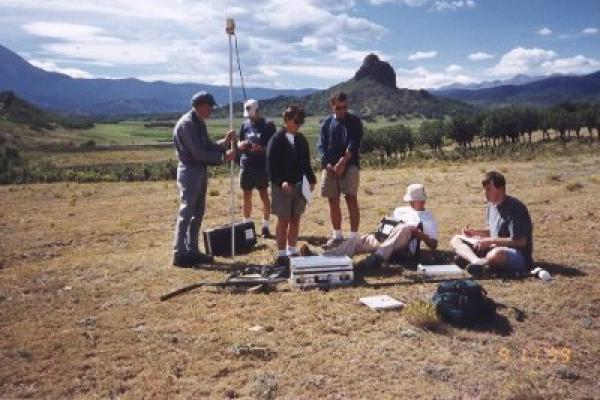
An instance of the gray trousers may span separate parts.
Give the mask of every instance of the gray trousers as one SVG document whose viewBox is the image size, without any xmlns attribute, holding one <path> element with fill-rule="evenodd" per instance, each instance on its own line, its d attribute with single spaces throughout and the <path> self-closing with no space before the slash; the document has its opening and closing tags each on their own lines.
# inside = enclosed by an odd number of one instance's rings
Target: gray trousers
<svg viewBox="0 0 600 400">
<path fill-rule="evenodd" d="M 173 247 L 174 255 L 178 256 L 183 255 L 191 255 L 199 253 L 198 242 L 198 236 L 205 210 L 208 178 L 206 166 L 190 164 L 179 163 L 177 171 L 177 183 L 180 193 L 180 205 L 176 223 L 174 242 Z"/>
</svg>

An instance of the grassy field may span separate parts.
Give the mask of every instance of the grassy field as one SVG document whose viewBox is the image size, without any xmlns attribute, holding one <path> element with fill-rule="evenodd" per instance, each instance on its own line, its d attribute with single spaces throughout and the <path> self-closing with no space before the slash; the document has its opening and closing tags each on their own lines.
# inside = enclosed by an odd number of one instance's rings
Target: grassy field
<svg viewBox="0 0 600 400">
<path fill-rule="evenodd" d="M 20 133 L 30 148 L 24 154 L 29 160 L 33 160 L 37 163 L 50 163 L 57 168 L 87 165 L 141 163 L 148 163 L 175 160 L 176 156 L 172 146 L 172 128 L 164 127 L 144 127 L 145 121 L 123 121 L 119 123 L 98 123 L 92 128 L 88 130 L 65 130 L 59 129 L 55 132 L 46 132 L 42 135 L 38 132 Z M 311 145 L 311 150 L 315 156 L 321 117 L 308 117 L 302 130 Z M 207 120 L 209 134 L 216 139 L 222 137 L 229 127 L 229 120 L 222 118 L 212 118 Z M 374 129 L 394 123 L 404 123 L 414 128 L 419 126 L 420 120 L 414 119 L 391 122 L 380 116 L 375 122 L 365 124 L 367 128 Z M 242 119 L 237 117 L 234 121 L 234 129 L 239 129 Z M 39 150 L 39 144 L 54 145 L 51 149 Z M 96 146 L 84 146 L 87 141 L 93 140 Z M 151 147 L 162 144 L 163 148 Z M 16 127 L 6 127 L 14 130 Z M 273 119 L 279 124 L 278 119 Z"/>
<path fill-rule="evenodd" d="M 528 204 L 535 226 L 535 259 L 552 273 L 554 280 L 547 284 L 532 278 L 521 281 L 482 280 L 491 297 L 506 306 L 494 324 L 476 329 L 447 328 L 436 333 L 412 326 L 402 312 L 376 313 L 357 303 L 359 297 L 386 293 L 407 303 L 430 299 L 437 286 L 433 283 L 412 283 L 399 267 L 365 279 L 365 284 L 329 291 L 296 291 L 284 285 L 271 294 L 248 294 L 219 289 L 200 289 L 161 303 L 159 296 L 179 286 L 201 280 L 220 280 L 238 266 L 223 258 L 211 269 L 181 270 L 170 267 L 172 232 L 178 197 L 174 182 L 19 185 L 0 188 L 0 398 L 225 398 L 374 398 L 599 399 L 600 293 L 598 232 L 600 228 L 600 157 L 594 154 L 564 158 L 519 162 L 436 164 L 415 168 L 363 171 L 361 192 L 362 232 L 373 230 L 379 217 L 397 205 L 406 183 L 424 182 L 430 197 L 428 205 L 440 222 L 440 241 L 443 253 L 451 236 L 463 225 L 479 225 L 484 217 L 482 193 L 478 183 L 483 171 L 497 168 L 507 176 L 510 192 Z M 330 232 L 325 200 L 317 197 L 302 221 L 301 238 L 314 249 Z M 228 220 L 228 179 L 212 179 L 204 227 L 214 227 Z M 238 263 L 270 264 L 274 254 L 274 240 L 261 240 L 255 252 L 238 258 Z M 242 352 L 243 346 L 258 347 L 261 351 Z"/>
<path fill-rule="evenodd" d="M 123 121 L 117 124 L 113 123 L 97 123 L 94 128 L 87 130 L 81 131 L 81 136 L 95 141 L 99 144 L 142 144 L 166 142 L 171 142 L 172 138 L 172 128 L 163 127 L 144 127 L 144 121 Z M 209 118 L 207 121 L 208 132 L 215 138 L 220 137 L 229 129 L 229 120 L 226 118 Z M 374 129 L 393 124 L 402 123 L 417 129 L 421 121 L 420 119 L 402 119 L 392 122 L 383 117 L 378 117 L 374 122 L 364 123 L 367 128 Z M 323 117 L 308 117 L 302 130 L 311 143 L 316 143 L 319 131 L 320 121 Z M 237 132 L 242 122 L 242 118 L 234 118 L 234 128 Z M 278 127 L 281 125 L 280 117 L 272 118 Z"/>
</svg>

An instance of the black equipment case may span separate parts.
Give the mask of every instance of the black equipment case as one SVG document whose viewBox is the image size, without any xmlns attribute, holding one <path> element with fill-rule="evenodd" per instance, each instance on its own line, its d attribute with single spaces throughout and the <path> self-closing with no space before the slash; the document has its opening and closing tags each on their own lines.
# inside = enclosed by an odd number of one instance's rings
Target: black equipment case
<svg viewBox="0 0 600 400">
<path fill-rule="evenodd" d="M 204 245 L 206 253 L 215 256 L 223 256 L 228 257 L 232 255 L 231 248 L 231 225 L 224 226 L 205 230 L 203 233 Z M 235 254 L 248 253 L 257 244 L 257 239 L 254 222 L 234 223 L 235 241 Z"/>
</svg>

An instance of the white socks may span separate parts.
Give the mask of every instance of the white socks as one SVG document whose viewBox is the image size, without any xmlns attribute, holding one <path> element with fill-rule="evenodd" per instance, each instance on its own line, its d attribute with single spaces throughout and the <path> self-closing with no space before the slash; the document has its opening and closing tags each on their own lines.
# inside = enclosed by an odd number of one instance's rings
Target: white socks
<svg viewBox="0 0 600 400">
<path fill-rule="evenodd" d="M 341 230 L 335 230 L 334 228 L 332 237 L 335 239 L 343 239 L 343 235 Z"/>
<path fill-rule="evenodd" d="M 349 238 L 351 239 L 355 239 L 359 238 L 359 236 L 358 232 L 351 232 Z"/>
<path fill-rule="evenodd" d="M 278 256 L 291 256 L 298 255 L 299 253 L 298 249 L 295 247 L 288 246 L 286 250 L 278 250 L 277 253 Z"/>
</svg>

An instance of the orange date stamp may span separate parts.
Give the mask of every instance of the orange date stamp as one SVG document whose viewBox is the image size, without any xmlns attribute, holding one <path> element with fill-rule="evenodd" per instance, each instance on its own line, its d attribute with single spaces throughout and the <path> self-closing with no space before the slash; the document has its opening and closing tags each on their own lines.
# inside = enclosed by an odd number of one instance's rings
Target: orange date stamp
<svg viewBox="0 0 600 400">
<path fill-rule="evenodd" d="M 526 347 L 511 349 L 507 347 L 501 347 L 497 353 L 499 359 L 502 363 L 515 362 L 533 362 L 556 363 L 561 363 L 565 364 L 570 362 L 572 358 L 572 348 L 564 346 L 540 345 L 536 346 Z"/>
</svg>

